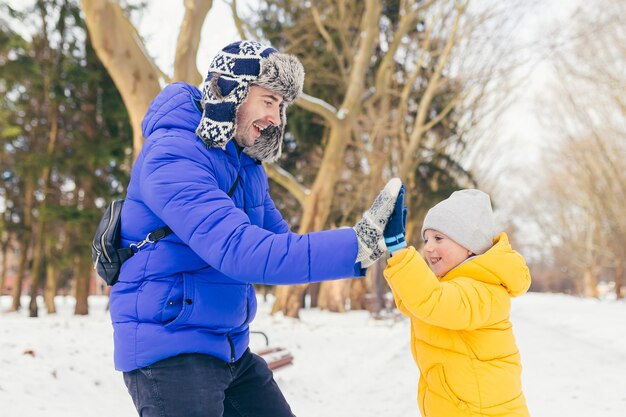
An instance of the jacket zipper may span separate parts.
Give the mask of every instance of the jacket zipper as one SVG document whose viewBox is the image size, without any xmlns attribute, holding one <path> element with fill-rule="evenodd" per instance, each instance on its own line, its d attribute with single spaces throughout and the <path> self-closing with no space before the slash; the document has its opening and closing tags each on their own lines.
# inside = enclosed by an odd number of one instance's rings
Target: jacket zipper
<svg viewBox="0 0 626 417">
<path fill-rule="evenodd" d="M 246 315 L 244 321 L 241 325 L 241 326 L 245 325 L 248 321 L 249 317 L 249 305 L 248 301 L 250 289 L 251 284 L 246 284 Z"/>
<path fill-rule="evenodd" d="M 242 326 L 246 324 L 248 322 L 249 316 L 249 311 L 250 311 L 248 303 L 248 297 L 250 289 L 251 284 L 247 284 L 246 301 L 246 316 L 243 323 L 242 322 Z M 227 338 L 231 349 L 231 363 L 235 363 L 235 350 L 234 345 L 230 336 L 230 334 L 227 334 Z"/>
<path fill-rule="evenodd" d="M 111 262 L 111 258 L 106 249 L 106 248 L 104 240 L 112 224 L 113 216 L 113 209 L 115 202 L 116 201 L 113 201 L 110 206 L 110 213 L 109 222 L 104 232 L 101 237 L 101 245 L 103 252 L 104 255 L 108 262 Z"/>
<path fill-rule="evenodd" d="M 97 254 L 96 259 L 94 263 L 94 270 L 98 269 L 97 268 L 97 266 L 100 256 L 102 255 L 101 251 L 98 250 L 93 242 L 92 243 L 92 247 L 95 251 Z"/>
<path fill-rule="evenodd" d="M 235 363 L 235 348 L 231 338 L 230 334 L 227 334 L 227 338 L 230 346 L 231 352 L 231 358 L 230 356 L 231 363 Z M 239 168 L 237 171 L 237 178 L 239 178 L 239 170 L 241 167 L 241 162 L 240 155 L 243 148 L 240 149 L 237 145 L 237 155 L 239 163 Z M 249 315 L 247 297 L 247 291 L 246 294 L 246 317 L 245 321 L 247 321 Z M 245 213 L 245 196 L 244 198 L 243 210 Z"/>
<path fill-rule="evenodd" d="M 231 363 L 234 363 L 235 361 L 235 350 L 234 345 L 230 336 L 230 334 L 227 334 L 227 338 L 230 346 L 231 352 Z"/>
</svg>

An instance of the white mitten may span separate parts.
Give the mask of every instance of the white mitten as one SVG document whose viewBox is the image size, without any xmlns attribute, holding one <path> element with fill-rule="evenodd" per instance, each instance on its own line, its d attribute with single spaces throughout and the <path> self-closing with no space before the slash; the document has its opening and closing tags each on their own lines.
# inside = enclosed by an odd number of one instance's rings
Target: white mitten
<svg viewBox="0 0 626 417">
<path fill-rule="evenodd" d="M 385 186 L 379 194 L 370 208 L 366 211 L 361 219 L 354 227 L 356 233 L 358 244 L 358 253 L 355 263 L 361 262 L 361 268 L 367 268 L 382 256 L 387 251 L 383 234 L 385 227 L 394 208 L 398 194 L 402 186 L 402 181 L 398 178 L 392 178 Z"/>
</svg>

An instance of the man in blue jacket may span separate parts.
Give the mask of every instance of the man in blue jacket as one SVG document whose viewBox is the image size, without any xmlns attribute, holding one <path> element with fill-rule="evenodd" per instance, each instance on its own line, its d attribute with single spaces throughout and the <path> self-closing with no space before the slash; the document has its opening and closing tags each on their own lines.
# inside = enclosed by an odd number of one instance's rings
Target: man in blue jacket
<svg viewBox="0 0 626 417">
<path fill-rule="evenodd" d="M 113 323 L 116 369 L 123 371 L 126 384 L 140 416 L 213 416 L 289 417 L 293 415 L 264 360 L 248 351 L 249 325 L 257 312 L 253 284 L 298 284 L 358 276 L 385 252 L 383 232 L 401 186 L 400 179 L 392 179 L 355 227 L 299 235 L 291 232 L 268 194 L 268 180 L 261 161 L 274 161 L 280 156 L 285 124 L 285 109 L 301 92 L 305 73 L 297 58 L 248 40 L 227 45 L 212 61 L 202 94 L 196 87 L 181 82 L 168 85 L 152 102 L 142 124 L 145 144 L 133 168 L 122 215 L 122 244 L 126 246 L 142 241 L 149 232 L 167 225 L 174 233 L 156 242 L 148 242 L 123 265 L 118 282 L 111 290 L 110 310 Z"/>
</svg>

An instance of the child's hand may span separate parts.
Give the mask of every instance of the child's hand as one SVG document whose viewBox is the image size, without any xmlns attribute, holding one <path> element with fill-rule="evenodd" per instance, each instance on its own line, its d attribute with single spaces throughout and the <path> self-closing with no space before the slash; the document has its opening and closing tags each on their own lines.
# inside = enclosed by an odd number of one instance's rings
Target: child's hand
<svg viewBox="0 0 626 417">
<path fill-rule="evenodd" d="M 384 231 L 384 238 L 387 248 L 392 254 L 396 251 L 407 247 L 405 239 L 406 222 L 408 210 L 404 203 L 405 188 L 402 186 L 399 192 L 393 211 L 390 216 L 386 227 Z"/>
</svg>

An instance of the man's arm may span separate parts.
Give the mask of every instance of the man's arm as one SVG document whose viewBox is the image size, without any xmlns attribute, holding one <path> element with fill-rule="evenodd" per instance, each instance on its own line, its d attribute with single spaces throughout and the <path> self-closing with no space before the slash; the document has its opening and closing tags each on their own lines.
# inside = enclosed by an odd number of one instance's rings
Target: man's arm
<svg viewBox="0 0 626 417">
<path fill-rule="evenodd" d="M 341 229 L 311 233 L 303 235 L 287 232 L 278 234 L 251 224 L 246 214 L 236 207 L 226 193 L 219 188 L 213 171 L 197 147 L 182 143 L 180 138 L 162 137 L 146 156 L 140 178 L 140 185 L 144 201 L 152 211 L 170 227 L 178 237 L 209 264 L 231 278 L 242 281 L 272 284 L 296 284 L 355 276 L 354 267 L 357 252 L 357 239 L 353 229 Z"/>
<path fill-rule="evenodd" d="M 285 233 L 289 232 L 289 225 L 283 218 L 269 194 L 269 187 L 264 200 L 264 221 L 263 228 L 270 231 L 278 234 Z"/>
</svg>

